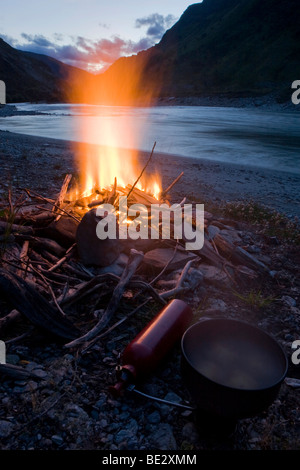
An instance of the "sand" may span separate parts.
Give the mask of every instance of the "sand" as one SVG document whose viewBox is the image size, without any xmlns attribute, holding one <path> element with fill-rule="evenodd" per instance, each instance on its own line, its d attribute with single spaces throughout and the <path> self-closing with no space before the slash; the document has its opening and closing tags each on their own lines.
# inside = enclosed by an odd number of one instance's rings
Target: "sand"
<svg viewBox="0 0 300 470">
<path fill-rule="evenodd" d="M 154 172 L 154 164 L 161 175 L 163 185 L 165 189 L 182 170 L 185 175 L 171 192 L 173 202 L 180 202 L 185 195 L 190 199 L 195 199 L 206 204 L 212 203 L 217 205 L 229 201 L 253 200 L 264 204 L 271 208 L 284 213 L 290 217 L 300 216 L 300 175 L 279 171 L 254 167 L 175 156 L 155 153 L 152 162 L 147 171 Z M 34 189 L 44 196 L 54 196 L 59 190 L 66 173 L 76 174 L 78 170 L 74 153 L 71 142 L 61 140 L 29 136 L 0 130 L 0 167 L 1 171 L 0 186 L 0 201 L 5 195 L 10 184 L 13 188 L 22 187 Z M 146 162 L 148 154 L 141 152 L 140 157 L 142 162 Z"/>
</svg>

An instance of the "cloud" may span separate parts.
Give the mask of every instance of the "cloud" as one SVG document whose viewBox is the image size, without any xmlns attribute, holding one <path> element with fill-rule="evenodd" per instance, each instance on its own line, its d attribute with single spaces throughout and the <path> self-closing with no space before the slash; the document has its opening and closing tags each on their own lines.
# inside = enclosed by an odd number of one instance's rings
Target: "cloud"
<svg viewBox="0 0 300 470">
<path fill-rule="evenodd" d="M 137 41 L 125 40 L 117 36 L 113 36 L 109 39 L 103 38 L 97 41 L 91 40 L 82 36 L 74 36 L 67 38 L 58 33 L 54 33 L 51 39 L 41 34 L 32 35 L 25 32 L 21 34 L 21 40 L 17 40 L 5 35 L 0 35 L 4 40 L 17 49 L 47 55 L 70 65 L 94 72 L 101 72 L 105 70 L 120 57 L 135 54 L 151 47 L 158 42 L 168 27 L 170 27 L 175 21 L 175 17 L 171 15 L 165 16 L 155 13 L 146 17 L 138 18 L 135 23 L 136 28 L 140 28 L 147 27 L 146 35 Z M 107 25 L 101 24 L 102 28 Z"/>
<path fill-rule="evenodd" d="M 136 28 L 140 28 L 146 26 L 148 27 L 146 34 L 150 37 L 156 40 L 160 40 L 165 31 L 169 28 L 175 23 L 176 19 L 172 14 L 165 16 L 155 13 L 145 17 L 136 19 L 135 26 Z"/>
</svg>

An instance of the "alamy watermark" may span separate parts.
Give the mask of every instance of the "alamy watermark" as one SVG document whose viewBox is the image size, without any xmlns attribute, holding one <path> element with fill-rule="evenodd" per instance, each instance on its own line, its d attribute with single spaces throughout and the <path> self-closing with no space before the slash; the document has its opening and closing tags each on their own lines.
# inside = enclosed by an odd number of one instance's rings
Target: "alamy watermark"
<svg viewBox="0 0 300 470">
<path fill-rule="evenodd" d="M 104 204 L 98 207 L 95 214 L 101 219 L 96 226 L 96 233 L 98 238 L 102 240 L 111 239 L 119 239 L 123 240 L 127 239 L 136 240 L 140 239 L 144 240 L 170 239 L 184 240 L 186 250 L 199 250 L 203 247 L 204 241 L 204 204 L 184 204 L 183 206 L 179 204 L 175 204 L 170 207 L 166 204 L 152 204 L 150 208 L 140 203 L 127 206 L 127 197 L 122 195 L 119 199 L 119 207 L 117 210 L 112 204 Z"/>
<path fill-rule="evenodd" d="M 6 104 L 6 86 L 4 81 L 0 80 L 0 106 L 2 103 L 2 105 Z"/>
<path fill-rule="evenodd" d="M 291 358 L 292 363 L 295 365 L 299 365 L 300 363 L 300 340 L 295 340 L 292 344 L 291 348 L 295 350 L 292 355 Z"/>
<path fill-rule="evenodd" d="M 296 80 L 292 83 L 291 88 L 295 90 L 293 93 L 291 98 L 292 102 L 294 105 L 298 105 L 300 102 L 300 80 Z"/>
<path fill-rule="evenodd" d="M 0 364 L 6 364 L 6 346 L 4 341 L 0 340 Z"/>
</svg>

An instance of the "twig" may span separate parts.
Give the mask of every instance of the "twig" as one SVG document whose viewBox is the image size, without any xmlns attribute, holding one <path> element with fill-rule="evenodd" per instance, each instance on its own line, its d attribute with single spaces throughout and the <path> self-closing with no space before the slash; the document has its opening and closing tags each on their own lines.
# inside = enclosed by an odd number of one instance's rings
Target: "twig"
<svg viewBox="0 0 300 470">
<path fill-rule="evenodd" d="M 183 292 L 184 291 L 190 289 L 188 288 L 183 286 L 184 283 L 189 270 L 191 266 L 194 262 L 199 260 L 194 259 L 187 262 L 178 280 L 175 288 L 165 292 L 161 293 L 160 296 L 164 299 L 166 299 L 173 296 Z"/>
<path fill-rule="evenodd" d="M 60 208 L 63 203 L 66 193 L 68 189 L 69 184 L 72 178 L 72 174 L 67 174 L 64 179 L 60 192 L 53 206 L 53 212 L 56 212 L 61 209 Z"/>
<path fill-rule="evenodd" d="M 162 191 L 161 195 L 163 195 L 163 196 L 167 194 L 173 187 L 182 177 L 184 174 L 184 172 L 182 172 L 167 188 L 167 189 Z"/>
<path fill-rule="evenodd" d="M 132 249 L 130 255 L 127 265 L 121 277 L 119 282 L 114 291 L 111 299 L 102 317 L 95 326 L 94 328 L 84 335 L 65 345 L 66 348 L 77 347 L 84 343 L 92 339 L 100 333 L 110 320 L 113 315 L 117 309 L 120 301 L 122 297 L 124 291 L 128 283 L 143 259 L 144 256 L 143 253 Z"/>
<path fill-rule="evenodd" d="M 156 141 L 153 146 L 152 150 L 147 162 L 142 171 L 137 179 L 134 183 L 129 192 L 127 195 L 127 199 L 129 199 L 129 197 L 137 184 L 141 178 L 144 172 L 149 164 L 151 160 L 156 146 Z"/>
<path fill-rule="evenodd" d="M 48 272 L 52 272 L 62 265 L 66 260 L 71 257 L 72 253 L 72 252 L 76 246 L 76 243 L 75 243 L 68 249 L 64 257 L 62 258 L 55 264 L 50 268 L 49 267 Z"/>
<path fill-rule="evenodd" d="M 3 332 L 11 323 L 13 323 L 18 320 L 22 317 L 20 312 L 17 310 L 15 309 L 11 311 L 11 312 L 0 319 L 0 333 L 4 333 Z"/>
<path fill-rule="evenodd" d="M 54 205 L 53 206 L 57 208 L 68 216 L 72 218 L 78 222 L 80 222 L 81 221 L 70 213 L 59 207 L 58 207 L 56 203 L 52 203 L 52 202 L 50 203 Z M 38 197 L 48 203 L 49 203 L 49 199 L 45 198 L 44 197 L 39 195 L 32 190 L 30 191 L 34 193 L 38 196 Z M 29 194 L 30 194 L 29 190 L 24 189 L 24 191 L 29 192 Z M 44 210 L 48 210 L 48 211 L 52 212 L 51 210 L 44 208 Z"/>
<path fill-rule="evenodd" d="M 174 252 L 172 256 L 167 263 L 160 273 L 148 284 L 152 285 L 156 282 L 157 282 L 167 269 L 170 265 L 174 259 L 175 258 L 179 243 L 178 244 L 178 240 L 177 242 L 174 251 Z"/>
<path fill-rule="evenodd" d="M 104 332 L 97 336 L 88 343 L 87 343 L 86 347 L 82 350 L 82 354 L 83 354 L 89 350 L 98 340 L 106 336 L 107 335 L 116 328 L 126 321 L 132 316 L 139 310 L 147 304 L 150 300 L 151 299 L 148 299 L 142 303 L 126 316 L 124 317 L 109 328 Z"/>
<path fill-rule="evenodd" d="M 27 255 L 29 246 L 29 242 L 30 241 L 26 240 L 23 245 L 21 250 L 19 258 L 20 258 L 21 267 L 26 269 L 25 270 L 24 274 L 24 278 L 25 280 L 27 270 L 26 267 L 27 265 L 28 267 L 28 263 L 25 264 L 24 261 Z M 22 271 L 24 270 L 19 269 L 16 274 L 20 276 L 22 276 Z"/>
</svg>

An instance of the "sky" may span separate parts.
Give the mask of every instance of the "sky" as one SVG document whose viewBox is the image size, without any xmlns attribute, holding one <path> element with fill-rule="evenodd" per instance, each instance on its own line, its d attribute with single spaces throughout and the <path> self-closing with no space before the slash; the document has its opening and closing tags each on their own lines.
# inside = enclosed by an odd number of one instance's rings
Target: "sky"
<svg viewBox="0 0 300 470">
<path fill-rule="evenodd" d="M 195 2 L 188 0 L 152 0 L 147 2 L 139 0 L 14 0 L 0 0 L 0 36 L 13 47 L 23 50 L 45 54 L 67 63 L 96 73 L 104 71 L 112 63 L 121 56 L 134 54 L 150 47 L 159 42 L 165 31 L 171 27 L 180 17 L 187 7 Z"/>
</svg>

